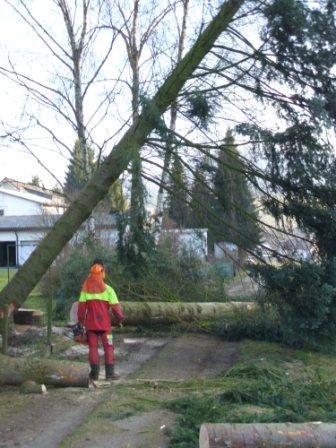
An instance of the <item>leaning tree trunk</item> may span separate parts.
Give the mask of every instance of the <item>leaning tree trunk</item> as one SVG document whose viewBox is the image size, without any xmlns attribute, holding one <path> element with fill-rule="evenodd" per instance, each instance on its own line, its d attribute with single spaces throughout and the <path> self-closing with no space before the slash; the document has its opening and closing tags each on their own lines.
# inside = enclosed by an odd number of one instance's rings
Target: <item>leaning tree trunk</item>
<svg viewBox="0 0 336 448">
<path fill-rule="evenodd" d="M 258 448 L 262 447 L 273 448 L 334 448 L 336 445 L 336 424 L 323 423 L 318 422 L 296 424 L 290 423 L 281 423 L 263 424 L 259 423 L 247 424 L 203 424 L 200 429 L 199 448 L 222 448 L 226 447 L 235 448 Z"/>
<path fill-rule="evenodd" d="M 56 360 L 52 360 L 47 358 L 38 359 L 34 358 L 13 358 L 8 356 L 0 355 L 0 385 L 14 385 L 19 386 L 28 381 L 33 381 L 39 384 L 43 384 L 58 387 L 88 387 L 89 378 L 87 365 L 79 363 L 73 363 Z"/>
<path fill-rule="evenodd" d="M 215 41 L 227 27 L 245 0 L 228 0 L 221 7 L 218 13 L 199 37 L 191 49 L 175 68 L 165 81 L 149 104 L 124 135 L 76 199 L 62 216 L 6 287 L 0 292 L 0 307 L 13 302 L 18 306 L 22 304 L 51 264 L 82 223 L 89 217 L 93 209 L 104 197 L 113 183 L 127 167 L 129 162 L 134 155 L 144 144 L 148 135 L 155 127 L 158 116 L 162 115 L 173 102 L 183 86 L 202 60 L 211 49 Z"/>
</svg>

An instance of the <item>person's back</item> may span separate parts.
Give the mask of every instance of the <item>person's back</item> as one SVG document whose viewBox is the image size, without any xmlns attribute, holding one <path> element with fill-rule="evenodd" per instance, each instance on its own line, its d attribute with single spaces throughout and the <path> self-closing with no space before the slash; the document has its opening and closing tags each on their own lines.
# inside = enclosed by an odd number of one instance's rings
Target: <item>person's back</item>
<svg viewBox="0 0 336 448">
<path fill-rule="evenodd" d="M 99 338 L 101 338 L 104 350 L 106 379 L 118 379 L 119 377 L 114 370 L 114 355 L 113 338 L 111 328 L 111 324 L 110 309 L 115 316 L 117 323 L 121 323 L 123 319 L 123 314 L 116 294 L 112 287 L 105 284 L 104 280 L 105 276 L 105 271 L 102 263 L 95 263 L 91 266 L 89 275 L 84 281 L 80 295 L 78 310 L 78 322 L 85 327 L 87 333 L 89 348 L 89 359 L 91 368 L 90 377 L 93 380 L 98 380 L 99 374 L 99 357 L 98 348 Z"/>
</svg>

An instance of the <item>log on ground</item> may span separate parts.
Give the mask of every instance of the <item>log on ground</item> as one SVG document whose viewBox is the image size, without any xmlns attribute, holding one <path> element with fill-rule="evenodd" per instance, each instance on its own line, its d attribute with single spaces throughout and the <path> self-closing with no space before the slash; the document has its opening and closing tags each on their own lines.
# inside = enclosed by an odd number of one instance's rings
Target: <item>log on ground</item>
<svg viewBox="0 0 336 448">
<path fill-rule="evenodd" d="M 336 424 L 315 422 L 298 424 L 290 423 L 252 424 L 224 424 L 226 423 L 212 424 L 206 423 L 201 426 L 199 438 L 199 448 L 258 448 L 262 447 L 273 448 L 334 448 L 336 447 Z"/>
<path fill-rule="evenodd" d="M 182 322 L 202 322 L 216 319 L 226 315 L 237 308 L 244 308 L 252 310 L 254 306 L 254 302 L 229 302 L 221 303 L 215 302 L 187 303 L 165 302 L 121 302 L 125 317 L 125 324 L 135 325 L 144 324 L 168 324 Z"/>
<path fill-rule="evenodd" d="M 89 383 L 88 372 L 88 368 L 85 364 L 61 361 L 44 358 L 13 358 L 8 356 L 0 355 L 0 385 L 12 385 L 19 386 L 28 381 L 34 381 L 40 384 L 44 384 L 48 386 L 63 387 L 88 387 Z"/>
</svg>

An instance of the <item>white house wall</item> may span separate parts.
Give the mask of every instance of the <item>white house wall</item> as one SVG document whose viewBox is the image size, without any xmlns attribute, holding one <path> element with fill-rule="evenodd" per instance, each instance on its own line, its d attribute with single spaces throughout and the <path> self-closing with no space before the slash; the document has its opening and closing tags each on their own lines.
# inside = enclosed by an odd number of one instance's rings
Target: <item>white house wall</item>
<svg viewBox="0 0 336 448">
<path fill-rule="evenodd" d="M 17 262 L 20 266 L 25 262 L 36 247 L 41 239 L 43 238 L 44 234 L 40 232 L 19 231 L 15 232 L 7 232 L 0 232 L 0 242 L 12 242 L 18 244 L 17 249 Z"/>
<path fill-rule="evenodd" d="M 172 239 L 178 247 L 179 251 L 185 249 L 190 251 L 201 258 L 205 258 L 208 256 L 207 239 L 207 229 L 164 229 L 162 233 L 156 236 L 157 243 L 161 238 L 168 237 Z"/>
<path fill-rule="evenodd" d="M 95 233 L 100 242 L 105 245 L 111 247 L 116 247 L 118 240 L 118 231 L 113 229 L 114 230 L 99 230 Z"/>
<path fill-rule="evenodd" d="M 19 231 L 18 234 L 19 243 L 18 250 L 18 264 L 21 265 L 26 261 L 37 246 L 46 233 L 40 232 Z"/>
<path fill-rule="evenodd" d="M 0 210 L 4 210 L 4 216 L 19 216 L 36 215 L 41 214 L 41 205 L 30 200 L 13 196 L 0 192 Z"/>
</svg>

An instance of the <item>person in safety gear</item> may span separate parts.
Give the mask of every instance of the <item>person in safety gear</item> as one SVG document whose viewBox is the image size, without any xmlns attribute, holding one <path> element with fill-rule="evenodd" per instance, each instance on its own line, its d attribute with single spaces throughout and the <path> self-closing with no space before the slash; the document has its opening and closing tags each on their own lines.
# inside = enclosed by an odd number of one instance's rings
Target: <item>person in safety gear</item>
<svg viewBox="0 0 336 448">
<path fill-rule="evenodd" d="M 95 381 L 98 380 L 100 367 L 98 349 L 98 344 L 100 337 L 104 348 L 105 364 L 105 375 L 107 380 L 114 380 L 119 379 L 119 375 L 115 373 L 114 366 L 114 351 L 110 310 L 111 310 L 118 324 L 121 324 L 123 317 L 123 313 L 116 294 L 112 287 L 104 283 L 105 273 L 105 269 L 103 263 L 96 259 L 91 266 L 89 275 L 86 278 L 82 286 L 79 300 L 78 313 L 78 322 L 84 326 L 86 330 L 89 348 L 89 359 L 91 370 L 89 375 L 91 380 Z"/>
</svg>

